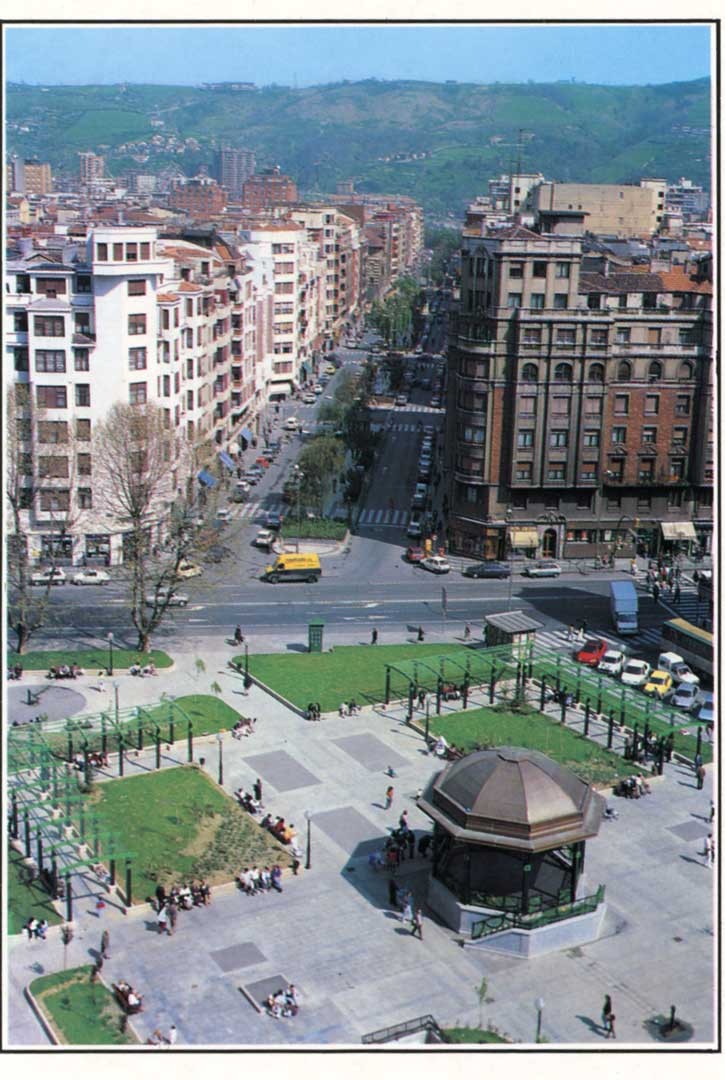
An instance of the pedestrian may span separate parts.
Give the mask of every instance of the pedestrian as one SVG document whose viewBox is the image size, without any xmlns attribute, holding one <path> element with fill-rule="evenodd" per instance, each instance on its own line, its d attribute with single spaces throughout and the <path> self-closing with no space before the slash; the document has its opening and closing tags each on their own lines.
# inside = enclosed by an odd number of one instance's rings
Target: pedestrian
<svg viewBox="0 0 725 1080">
<path fill-rule="evenodd" d="M 696 772 L 697 784 L 697 789 L 702 790 L 706 776 L 706 771 L 704 765 L 700 764 L 697 768 Z"/>
<path fill-rule="evenodd" d="M 571 642 L 575 637 L 575 630 L 574 625 L 570 623 L 568 627 L 567 636 L 567 640 Z"/>
<path fill-rule="evenodd" d="M 714 821 L 715 815 L 715 804 L 711 799 L 710 809 L 710 813 L 709 820 L 711 824 Z"/>
<path fill-rule="evenodd" d="M 677 582 L 679 582 L 681 575 L 681 567 L 678 565 L 675 570 L 675 578 Z"/>
<path fill-rule="evenodd" d="M 158 933 L 162 934 L 167 931 L 168 923 L 168 916 L 166 906 L 161 907 L 157 915 L 157 923 Z"/>
<path fill-rule="evenodd" d="M 387 789 L 385 795 L 385 810 L 389 809 L 392 804 L 394 796 L 394 789 L 391 784 Z"/>
<path fill-rule="evenodd" d="M 234 632 L 234 642 L 238 645 L 244 643 L 244 637 L 242 633 L 241 626 L 237 625 Z"/>
<path fill-rule="evenodd" d="M 652 586 L 652 594 L 653 600 L 656 604 L 658 601 L 660 592 L 660 588 L 655 581 Z"/>
<path fill-rule="evenodd" d="M 411 892 L 406 891 L 401 916 L 401 922 L 412 922 L 414 915 L 414 911 Z"/>
<path fill-rule="evenodd" d="M 471 636 L 471 628 L 469 623 L 466 623 L 464 630 L 464 640 L 469 640 Z"/>
<path fill-rule="evenodd" d="M 608 1030 L 609 1022 L 609 1018 L 612 1013 L 612 1003 L 610 994 L 606 994 L 605 996 L 601 1014 L 602 1022 L 601 1026 L 606 1031 Z"/>
<path fill-rule="evenodd" d="M 166 1041 L 169 1046 L 173 1046 L 177 1043 L 178 1034 L 176 1026 L 172 1024 L 169 1031 Z"/>
<path fill-rule="evenodd" d="M 172 897 L 168 907 L 168 932 L 169 936 L 174 935 L 178 916 L 178 906 Z"/>
<path fill-rule="evenodd" d="M 262 798 L 263 792 L 262 782 L 260 778 L 257 778 L 253 785 L 253 791 L 255 800 L 259 803 L 261 808 L 263 808 Z"/>
<path fill-rule="evenodd" d="M 676 582 L 674 589 L 674 600 L 676 604 L 679 604 L 681 600 L 681 588 L 679 582 Z"/>
<path fill-rule="evenodd" d="M 607 1038 L 616 1038 L 615 1023 L 616 1017 L 614 1013 L 610 1013 L 608 1019 L 608 1023 L 606 1035 Z"/>
<path fill-rule="evenodd" d="M 38 922 L 35 928 L 35 935 L 36 939 L 46 940 L 46 935 L 49 923 L 44 919 Z"/>
<path fill-rule="evenodd" d="M 390 907 L 397 909 L 398 905 L 398 889 L 395 880 L 391 877 L 388 881 L 388 898 Z"/>
<path fill-rule="evenodd" d="M 713 841 L 712 834 L 710 834 L 705 838 L 704 845 L 703 856 L 705 865 L 709 867 L 713 866 L 714 859 L 713 848 Z"/>
<path fill-rule="evenodd" d="M 636 559 L 632 558 L 630 565 L 630 571 L 632 576 L 636 576 L 637 572 L 637 564 Z"/>
<path fill-rule="evenodd" d="M 371 634 L 371 645 L 376 645 L 378 642 L 378 629 L 373 627 Z"/>
<path fill-rule="evenodd" d="M 418 692 L 418 705 L 420 709 L 424 709 L 425 705 L 426 697 L 426 693 L 425 689 L 421 688 Z"/>
<path fill-rule="evenodd" d="M 155 894 L 157 902 L 157 910 L 159 910 L 165 905 L 166 901 L 166 895 L 164 886 L 162 884 L 158 884 L 155 890 Z"/>
<path fill-rule="evenodd" d="M 399 828 L 407 832 L 408 827 L 408 823 L 407 810 L 404 809 L 401 814 L 399 818 Z"/>
<path fill-rule="evenodd" d="M 109 951 L 110 943 L 110 935 L 108 930 L 104 929 L 101 939 L 100 950 L 101 957 L 104 959 L 110 959 Z"/>
<path fill-rule="evenodd" d="M 421 941 L 423 940 L 423 936 L 422 931 L 423 925 L 422 912 L 420 908 L 416 908 L 411 919 L 411 935 L 413 936 L 418 935 Z"/>
<path fill-rule="evenodd" d="M 425 638 L 423 627 L 419 625 L 417 633 L 417 642 L 423 642 Z"/>
</svg>

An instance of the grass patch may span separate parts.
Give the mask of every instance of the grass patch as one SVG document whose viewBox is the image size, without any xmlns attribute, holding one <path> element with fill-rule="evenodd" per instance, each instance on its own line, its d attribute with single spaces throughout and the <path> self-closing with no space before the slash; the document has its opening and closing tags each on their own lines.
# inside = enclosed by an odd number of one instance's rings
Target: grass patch
<svg viewBox="0 0 725 1080">
<path fill-rule="evenodd" d="M 282 529 L 282 535 L 284 539 L 296 538 L 305 539 L 321 539 L 340 540 L 344 539 L 348 527 L 346 523 L 323 519 L 315 520 L 302 520 L 298 523 L 287 517 Z"/>
<path fill-rule="evenodd" d="M 122 1031 L 124 1015 L 111 990 L 99 981 L 92 983 L 90 979 L 92 967 L 88 965 L 41 977 L 31 982 L 30 989 L 52 1026 L 61 1043 L 68 1045 L 124 1045 L 134 1044 L 139 1041 L 130 1030 Z"/>
<path fill-rule="evenodd" d="M 29 918 L 46 919 L 51 926 L 60 924 L 63 920 L 56 911 L 47 892 L 36 881 L 29 885 L 25 881 L 25 876 L 22 870 L 23 856 L 12 846 L 8 844 L 8 871 L 6 881 L 6 891 L 8 915 L 8 935 L 19 934 Z"/>
<path fill-rule="evenodd" d="M 19 663 L 25 671 L 47 671 L 53 666 L 76 663 L 88 674 L 107 669 L 109 658 L 108 646 L 89 649 L 80 649 L 66 648 L 58 650 L 41 650 L 28 652 L 21 655 L 10 650 L 7 654 L 7 664 L 9 668 Z M 114 647 L 113 652 L 113 662 L 114 672 L 128 669 L 135 661 L 145 664 L 152 660 L 158 669 L 168 668 L 174 663 L 168 654 L 160 650 L 152 650 L 148 653 Z"/>
<path fill-rule="evenodd" d="M 258 654 L 249 657 L 249 672 L 298 707 L 305 708 L 310 701 L 319 702 L 323 712 L 337 710 L 342 702 L 354 698 L 360 705 L 381 702 L 385 699 L 385 665 L 414 660 L 426 660 L 437 672 L 439 656 L 450 656 L 465 664 L 466 656 L 476 657 L 476 652 L 463 645 L 429 644 L 421 643 L 412 645 L 344 646 L 335 646 L 334 651 L 317 654 Z M 391 700 L 408 695 L 408 681 L 394 671 L 391 675 Z M 429 690 L 435 689 L 436 677 L 435 672 L 421 666 L 419 670 L 419 684 Z M 452 680 L 460 681 L 462 673 L 451 664 L 447 670 Z M 237 663 L 243 663 L 243 657 L 236 657 Z"/>
<path fill-rule="evenodd" d="M 484 1030 L 476 1028 L 463 1027 L 441 1029 L 441 1034 L 445 1043 L 508 1043 L 509 1041 L 493 1031 Z"/>
<path fill-rule="evenodd" d="M 205 877 L 212 886 L 230 880 L 246 865 L 290 865 L 291 859 L 287 850 L 245 813 L 198 768 L 185 766 L 144 775 L 110 781 L 97 786 L 92 796 L 93 809 L 118 836 L 122 849 L 134 852 L 133 867 L 133 900 L 138 903 L 153 894 L 158 883 L 169 885 Z"/>
<path fill-rule="evenodd" d="M 447 741 L 467 751 L 498 746 L 517 746 L 540 751 L 569 769 L 587 783 L 610 784 L 618 777 L 641 771 L 639 767 L 625 761 L 618 755 L 601 747 L 547 716 L 537 712 L 525 714 L 486 708 L 481 708 L 440 717 L 430 717 L 430 730 L 436 735 L 442 734 Z"/>
</svg>

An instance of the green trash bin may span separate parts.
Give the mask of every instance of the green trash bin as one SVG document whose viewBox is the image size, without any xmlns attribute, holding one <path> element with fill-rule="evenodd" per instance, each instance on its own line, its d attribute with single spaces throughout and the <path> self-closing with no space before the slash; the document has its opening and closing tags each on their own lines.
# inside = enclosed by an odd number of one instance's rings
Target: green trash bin
<svg viewBox="0 0 725 1080">
<path fill-rule="evenodd" d="M 315 621 L 308 624 L 308 650 L 310 653 L 314 652 L 321 653 L 323 648 L 323 637 L 324 621 Z"/>
</svg>

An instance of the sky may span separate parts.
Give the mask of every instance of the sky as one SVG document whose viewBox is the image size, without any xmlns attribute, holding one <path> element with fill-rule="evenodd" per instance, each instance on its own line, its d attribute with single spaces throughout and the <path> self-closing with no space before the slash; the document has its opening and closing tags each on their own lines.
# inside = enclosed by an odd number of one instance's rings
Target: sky
<svg viewBox="0 0 725 1080">
<path fill-rule="evenodd" d="M 545 82 L 562 80 L 615 85 L 638 85 L 690 80 L 710 74 L 710 28 L 706 26 L 645 24 L 625 26 L 329 26 L 191 26 L 95 27 L 75 26 L 5 27 L 6 80 L 46 85 L 132 82 L 189 85 L 213 81 L 246 81 L 261 85 L 304 86 L 367 78 L 473 82 Z"/>
</svg>

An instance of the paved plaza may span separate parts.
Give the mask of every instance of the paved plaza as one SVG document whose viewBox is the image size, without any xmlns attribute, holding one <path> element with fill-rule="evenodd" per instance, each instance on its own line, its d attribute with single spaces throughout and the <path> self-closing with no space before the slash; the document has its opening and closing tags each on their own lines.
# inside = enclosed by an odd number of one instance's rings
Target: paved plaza
<svg viewBox="0 0 725 1080">
<path fill-rule="evenodd" d="M 320 723 L 308 723 L 256 687 L 244 695 L 241 678 L 201 648 L 176 657 L 175 669 L 151 679 L 120 677 L 122 706 L 157 702 L 162 694 L 208 693 L 211 682 L 219 681 L 226 703 L 259 720 L 252 738 L 224 741 L 224 785 L 227 792 L 263 779 L 265 808 L 295 824 L 304 851 L 307 811 L 311 816 L 311 869 L 284 878 L 284 892 L 247 897 L 231 884 L 215 890 L 212 906 L 180 913 L 175 937 L 158 936 L 151 907 L 142 904 L 127 915 L 112 900 L 99 918 L 91 891 L 75 903 L 75 936 L 68 949 L 67 966 L 94 962 L 104 927 L 110 930 L 111 950 L 102 972 L 106 983 L 124 978 L 144 994 L 145 1010 L 132 1023 L 142 1041 L 157 1027 L 178 1026 L 179 1046 L 358 1045 L 365 1033 L 430 1013 L 443 1025 L 479 1024 L 477 988 L 484 976 L 489 987 L 481 1018 L 519 1042 L 532 1043 L 536 1028 L 535 999 L 544 998 L 543 1033 L 552 1044 L 609 1047 L 598 1024 L 604 995 L 611 994 L 617 1018 L 617 1045 L 656 1046 L 644 1024 L 676 1004 L 678 1015 L 695 1027 L 691 1048 L 714 1040 L 715 875 L 699 855 L 708 830 L 713 769 L 699 792 L 691 768 L 672 762 L 650 796 L 636 801 L 610 799 L 620 815 L 587 844 L 586 892 L 606 884 L 607 912 L 603 937 L 593 944 L 529 961 L 461 947 L 457 936 L 428 915 L 424 904 L 428 862 L 419 858 L 405 862 L 398 873 L 424 907 L 423 941 L 414 938 L 388 905 L 388 874 L 375 871 L 367 862 L 405 808 L 415 832 L 427 831 L 431 822 L 415 807 L 415 795 L 441 765 L 425 751 L 423 736 L 403 723 L 402 710 L 364 711 L 352 717 L 324 717 Z M 45 942 L 13 937 L 7 949 L 8 1047 L 48 1046 L 47 1038 L 23 996 L 25 988 L 39 974 L 63 968 L 63 947 L 56 927 Z M 289 981 L 300 989 L 302 1010 L 294 1019 L 272 1019 L 250 1004 Z M 211 776 L 217 778 L 217 742 L 213 736 L 194 745 Z M 86 698 L 85 712 L 109 701 L 87 681 L 77 680 L 72 689 Z M 129 760 L 127 775 L 152 766 L 153 752 Z M 396 787 L 392 809 L 383 810 L 387 784 Z M 166 767 L 174 764 L 174 750 L 163 758 Z M 200 676 L 196 658 L 203 659 L 207 670 Z"/>
</svg>

